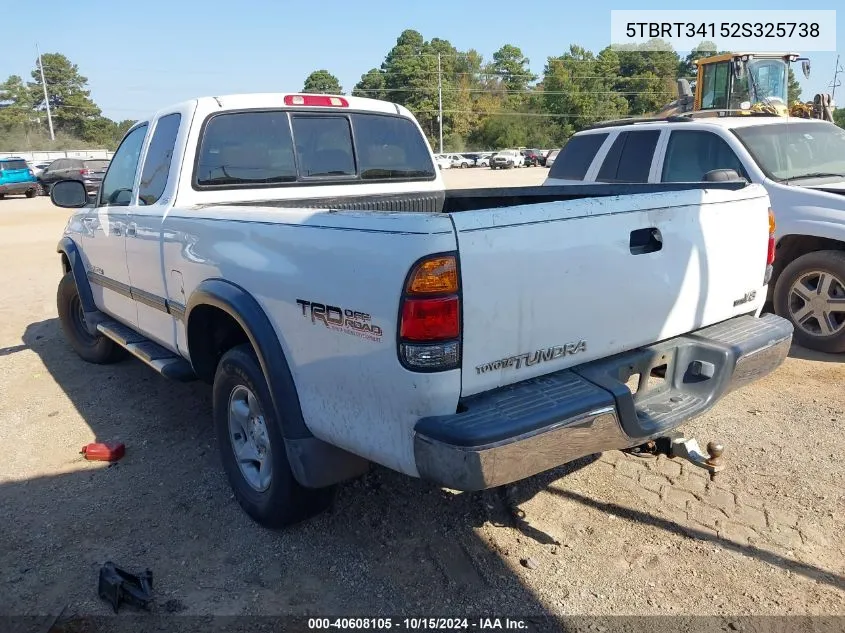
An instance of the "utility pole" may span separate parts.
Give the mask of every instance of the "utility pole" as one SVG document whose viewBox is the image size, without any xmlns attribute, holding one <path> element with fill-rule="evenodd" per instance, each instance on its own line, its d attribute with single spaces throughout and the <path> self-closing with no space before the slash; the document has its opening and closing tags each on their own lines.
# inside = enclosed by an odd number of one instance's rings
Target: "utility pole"
<svg viewBox="0 0 845 633">
<path fill-rule="evenodd" d="M 438 52 L 438 109 L 439 131 L 439 153 L 443 154 L 443 120 L 442 97 L 442 85 L 441 62 L 441 54 Z"/>
<path fill-rule="evenodd" d="M 38 62 L 42 83 L 46 108 L 51 141 L 55 141 L 54 129 L 53 126 L 46 82 L 43 67 L 42 58 L 37 43 L 36 45 L 36 49 L 38 56 Z"/>
<path fill-rule="evenodd" d="M 835 88 L 842 84 L 838 80 L 838 74 L 841 72 L 845 72 L 839 63 L 839 55 L 837 55 L 835 66 L 835 71 L 833 80 L 831 84 L 831 101 L 835 100 L 834 99 L 835 93 Z"/>
</svg>

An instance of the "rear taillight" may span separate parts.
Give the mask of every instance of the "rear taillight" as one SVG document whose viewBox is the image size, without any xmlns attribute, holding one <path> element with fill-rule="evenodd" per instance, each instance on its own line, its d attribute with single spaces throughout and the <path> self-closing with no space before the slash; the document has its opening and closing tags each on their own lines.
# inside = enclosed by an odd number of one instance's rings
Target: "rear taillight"
<svg viewBox="0 0 845 633">
<path fill-rule="evenodd" d="M 461 306 L 460 287 L 457 260 L 454 254 L 441 254 L 427 257 L 417 262 L 408 275 L 401 300 L 398 345 L 398 351 L 401 362 L 406 368 L 416 371 L 443 371 L 460 367 L 461 345 Z"/>
<path fill-rule="evenodd" d="M 767 254 L 766 270 L 764 278 L 764 284 L 768 284 L 771 280 L 773 269 L 773 265 L 775 258 L 776 245 L 775 241 L 776 223 L 773 211 L 772 211 L 771 207 L 768 212 L 769 222 L 769 234 Z"/>
<path fill-rule="evenodd" d="M 93 172 L 89 169 L 81 169 L 79 173 L 79 174 L 83 176 L 87 176 L 91 174 Z"/>
</svg>

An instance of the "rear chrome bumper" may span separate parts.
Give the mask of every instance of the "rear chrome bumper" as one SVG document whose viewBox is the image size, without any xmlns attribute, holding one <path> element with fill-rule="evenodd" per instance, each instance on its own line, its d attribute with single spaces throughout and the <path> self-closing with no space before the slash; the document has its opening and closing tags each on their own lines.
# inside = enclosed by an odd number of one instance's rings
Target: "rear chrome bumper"
<svg viewBox="0 0 845 633">
<path fill-rule="evenodd" d="M 661 343 L 519 383 L 465 399 L 460 413 L 420 419 L 415 428 L 414 450 L 419 476 L 455 490 L 481 490 L 521 480 L 584 456 L 608 450 L 628 448 L 664 434 L 688 420 L 707 411 L 724 395 L 758 380 L 776 369 L 787 357 L 792 339 L 792 325 L 784 319 L 768 314 L 760 318 L 742 316 Z M 652 370 L 665 366 L 665 381 L 653 389 Z M 634 373 L 642 377 L 635 396 L 625 384 Z"/>
</svg>

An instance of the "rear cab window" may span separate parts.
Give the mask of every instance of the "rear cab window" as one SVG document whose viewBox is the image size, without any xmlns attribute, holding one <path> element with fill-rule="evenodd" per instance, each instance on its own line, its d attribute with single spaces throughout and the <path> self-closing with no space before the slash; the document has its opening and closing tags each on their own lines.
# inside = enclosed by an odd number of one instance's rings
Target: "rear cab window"
<svg viewBox="0 0 845 633">
<path fill-rule="evenodd" d="M 555 158 L 549 174 L 549 179 L 583 180 L 598 152 L 608 137 L 608 133 L 594 133 L 574 136 L 564 145 Z"/>
<path fill-rule="evenodd" d="M 437 174 L 426 141 L 412 121 L 404 117 L 386 114 L 353 112 L 341 114 L 291 110 L 263 110 L 226 112 L 210 116 L 206 121 L 200 139 L 193 184 L 194 189 L 230 189 L 290 185 L 300 182 L 321 182 L 327 184 L 351 184 L 371 182 L 434 180 Z"/>
</svg>

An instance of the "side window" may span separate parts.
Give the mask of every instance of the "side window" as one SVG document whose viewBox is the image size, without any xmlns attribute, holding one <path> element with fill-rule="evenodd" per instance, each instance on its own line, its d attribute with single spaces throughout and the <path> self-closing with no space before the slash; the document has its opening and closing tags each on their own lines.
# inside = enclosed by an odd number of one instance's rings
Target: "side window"
<svg viewBox="0 0 845 633">
<path fill-rule="evenodd" d="M 700 182 L 707 172 L 719 169 L 733 169 L 741 176 L 748 177 L 738 157 L 724 140 L 711 132 L 686 130 L 688 131 L 673 131 L 670 135 L 664 160 L 662 178 L 662 182 Z"/>
<path fill-rule="evenodd" d="M 621 132 L 615 140 L 604 161 L 597 177 L 597 181 L 610 182 L 647 183 L 654 153 L 660 134 L 660 130 L 646 130 L 642 131 Z"/>
<path fill-rule="evenodd" d="M 182 116 L 178 113 L 173 113 L 160 118 L 157 123 L 146 155 L 139 188 L 139 200 L 141 204 L 148 205 L 155 204 L 160 198 L 166 187 L 177 136 Z"/>
<path fill-rule="evenodd" d="M 144 124 L 131 131 L 123 140 L 112 158 L 100 190 L 100 206 L 127 206 L 130 202 L 141 150 L 148 126 Z"/>
<path fill-rule="evenodd" d="M 351 130 L 347 117 L 323 116 L 293 115 L 292 124 L 297 156 L 299 161 L 299 169 L 301 177 L 342 176 L 354 176 L 356 172 L 352 144 Z"/>
<path fill-rule="evenodd" d="M 722 109 L 727 107 L 727 96 L 728 84 L 730 80 L 730 66 L 729 62 L 722 62 L 705 66 L 704 73 L 701 109 Z"/>
<path fill-rule="evenodd" d="M 598 151 L 608 137 L 608 133 L 596 133 L 571 137 L 559 152 L 550 170 L 549 179 L 583 180 Z"/>
</svg>

